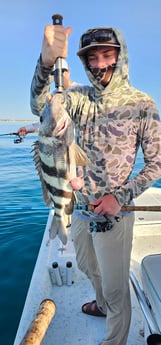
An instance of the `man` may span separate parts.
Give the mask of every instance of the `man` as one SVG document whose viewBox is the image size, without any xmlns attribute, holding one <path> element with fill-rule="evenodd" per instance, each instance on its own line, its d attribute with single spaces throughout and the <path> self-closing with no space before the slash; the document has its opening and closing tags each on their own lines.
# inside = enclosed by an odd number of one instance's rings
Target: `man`
<svg viewBox="0 0 161 345">
<path fill-rule="evenodd" d="M 84 186 L 78 194 L 78 199 L 81 203 L 94 205 L 95 209 L 91 218 L 81 219 L 82 215 L 81 210 L 75 213 L 72 230 L 78 266 L 90 278 L 96 293 L 96 300 L 83 305 L 82 312 L 94 315 L 106 315 L 107 332 L 105 338 L 99 344 L 104 345 L 126 345 L 130 325 L 131 311 L 129 284 L 129 273 L 134 217 L 133 213 L 121 212 L 121 206 L 130 204 L 138 196 L 151 186 L 153 182 L 161 177 L 161 142 L 160 137 L 161 125 L 157 108 L 152 98 L 146 94 L 136 89 L 130 85 L 128 73 L 128 57 L 126 43 L 120 31 L 113 28 L 96 28 L 87 30 L 80 38 L 80 45 L 78 53 L 92 86 L 84 86 L 67 91 L 63 95 L 64 106 L 75 123 L 76 135 L 79 140 L 79 144 L 86 152 L 90 161 L 89 166 L 78 169 L 78 175 L 83 176 Z M 34 114 L 40 115 L 44 107 L 44 99 L 49 90 L 49 75 L 53 65 L 58 57 L 67 57 L 68 37 L 71 32 L 71 28 L 50 25 L 45 28 L 41 54 L 31 86 L 31 108 Z M 130 181 L 130 175 L 133 169 L 138 149 L 141 144 L 143 152 L 145 164 L 143 169 Z M 41 86 L 37 79 L 39 74 L 43 75 Z M 39 95 L 34 91 L 39 89 Z"/>
</svg>

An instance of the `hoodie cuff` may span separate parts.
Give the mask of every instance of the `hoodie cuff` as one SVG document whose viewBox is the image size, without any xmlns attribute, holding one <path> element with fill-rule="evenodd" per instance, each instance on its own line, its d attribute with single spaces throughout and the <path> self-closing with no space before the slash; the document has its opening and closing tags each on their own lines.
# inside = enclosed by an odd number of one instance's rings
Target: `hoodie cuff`
<svg viewBox="0 0 161 345">
<path fill-rule="evenodd" d="M 120 206 L 129 205 L 131 201 L 134 198 L 131 195 L 130 190 L 128 189 L 124 189 L 120 187 L 118 187 L 112 194 L 114 195 L 118 202 Z"/>
<path fill-rule="evenodd" d="M 51 75 L 53 71 L 53 66 L 48 67 L 44 67 L 42 64 L 42 62 L 41 53 L 40 56 L 37 62 L 37 73 L 41 79 L 42 81 L 42 79 L 45 80 L 49 79 L 49 78 Z"/>
</svg>

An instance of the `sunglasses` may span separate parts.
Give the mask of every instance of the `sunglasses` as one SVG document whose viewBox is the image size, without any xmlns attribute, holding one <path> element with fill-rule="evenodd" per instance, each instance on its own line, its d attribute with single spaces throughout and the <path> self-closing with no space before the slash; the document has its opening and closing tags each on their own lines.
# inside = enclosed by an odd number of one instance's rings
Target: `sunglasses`
<svg viewBox="0 0 161 345">
<path fill-rule="evenodd" d="M 86 46 L 90 45 L 91 42 L 101 42 L 112 41 L 112 40 L 116 41 L 115 36 L 114 38 L 114 33 L 110 30 L 99 30 L 97 31 L 85 34 L 82 37 L 82 48 L 86 47 Z"/>
</svg>

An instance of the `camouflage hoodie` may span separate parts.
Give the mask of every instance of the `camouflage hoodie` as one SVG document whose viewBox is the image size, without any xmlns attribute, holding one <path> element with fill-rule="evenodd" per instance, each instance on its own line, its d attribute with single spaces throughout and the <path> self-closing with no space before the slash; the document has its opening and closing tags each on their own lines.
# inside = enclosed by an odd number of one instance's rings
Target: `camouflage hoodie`
<svg viewBox="0 0 161 345">
<path fill-rule="evenodd" d="M 86 86 L 78 87 L 64 93 L 65 101 L 65 106 L 69 114 L 75 122 L 76 132 L 79 144 L 86 152 L 90 161 L 90 165 L 85 168 L 78 167 L 79 175 L 83 175 L 85 183 L 82 192 L 85 202 L 89 202 L 94 200 L 103 195 L 111 193 L 116 197 L 120 205 L 126 205 L 152 185 L 155 180 L 161 178 L 161 124 L 157 108 L 153 100 L 150 96 L 131 86 L 129 81 L 128 68 L 128 57 L 126 44 L 122 35 L 117 29 L 112 28 L 121 46 L 117 64 L 109 84 L 105 87 L 100 84 L 94 77 L 87 66 L 85 57 L 80 57 L 92 86 Z M 143 151 L 145 166 L 133 179 L 129 179 L 135 163 L 137 153 L 140 146 Z M 43 102 L 39 94 L 39 101 L 35 96 L 35 92 L 36 86 L 33 81 L 31 91 L 31 107 L 33 112 L 39 114 L 34 110 L 42 108 Z M 40 71 L 38 65 L 34 79 Z M 46 88 L 50 81 L 46 79 Z"/>
</svg>

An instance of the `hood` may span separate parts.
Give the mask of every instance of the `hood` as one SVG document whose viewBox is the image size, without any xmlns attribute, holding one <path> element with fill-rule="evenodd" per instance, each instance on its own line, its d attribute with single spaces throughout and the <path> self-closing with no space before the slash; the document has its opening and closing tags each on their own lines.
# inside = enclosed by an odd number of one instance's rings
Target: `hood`
<svg viewBox="0 0 161 345">
<path fill-rule="evenodd" d="M 82 49 L 82 39 L 83 35 L 91 32 L 94 30 L 106 29 L 111 30 L 113 31 L 120 46 L 120 50 L 116 66 L 114 70 L 113 75 L 108 85 L 105 87 L 98 82 L 90 71 L 86 63 L 86 53 L 83 55 L 79 55 L 79 51 L 77 54 L 80 58 L 84 66 L 86 74 L 87 74 L 88 78 L 91 83 L 100 94 L 105 93 L 111 89 L 111 91 L 123 85 L 123 83 L 125 84 L 129 84 L 129 80 L 128 61 L 128 57 L 127 46 L 124 38 L 122 34 L 119 29 L 108 27 L 96 27 L 98 28 L 93 28 L 88 30 L 84 32 L 80 39 L 79 48 L 79 50 Z"/>
</svg>

